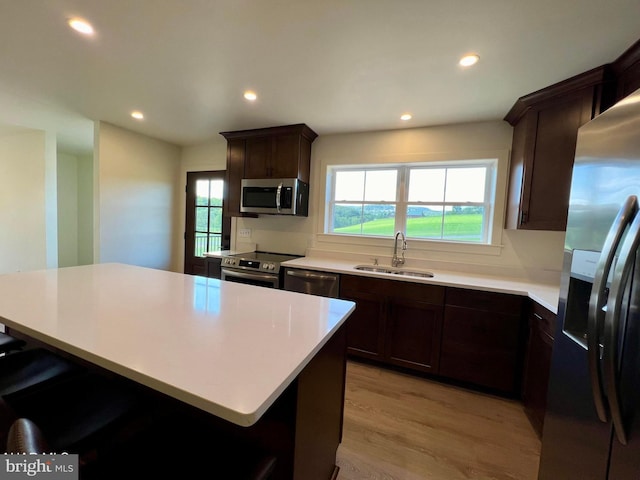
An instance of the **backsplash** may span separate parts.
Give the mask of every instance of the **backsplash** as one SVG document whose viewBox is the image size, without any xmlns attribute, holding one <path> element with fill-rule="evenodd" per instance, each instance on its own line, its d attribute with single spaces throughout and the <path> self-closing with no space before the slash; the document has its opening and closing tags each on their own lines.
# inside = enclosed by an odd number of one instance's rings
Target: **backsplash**
<svg viewBox="0 0 640 480">
<path fill-rule="evenodd" d="M 419 248 L 412 248 L 412 242 L 408 239 L 408 249 L 405 253 L 408 265 L 424 264 L 433 266 L 434 261 L 451 269 L 489 273 L 496 269 L 511 276 L 528 277 L 549 272 L 550 275 L 558 275 L 562 268 L 564 232 L 504 230 L 502 236 L 502 248 L 495 254 L 448 252 L 440 250 L 429 250 L 429 242 L 420 242 Z M 258 250 L 292 254 L 330 257 L 356 256 L 367 263 L 373 258 L 378 258 L 381 263 L 390 263 L 393 245 L 393 239 L 382 240 L 380 246 L 366 247 L 359 245 L 321 242 L 316 240 L 310 219 L 265 216 L 257 218 L 235 218 L 231 228 L 251 230 L 251 238 L 242 240 L 257 244 Z"/>
</svg>

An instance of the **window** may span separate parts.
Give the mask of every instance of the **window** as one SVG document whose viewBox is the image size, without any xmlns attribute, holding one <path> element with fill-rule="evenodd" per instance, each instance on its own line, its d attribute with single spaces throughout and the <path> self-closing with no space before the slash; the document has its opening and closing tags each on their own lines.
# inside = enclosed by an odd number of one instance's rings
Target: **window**
<svg viewBox="0 0 640 480">
<path fill-rule="evenodd" d="M 328 168 L 328 206 L 325 224 L 325 233 L 348 235 L 392 237 L 396 231 L 403 231 L 408 238 L 419 239 L 476 243 L 490 243 L 491 220 L 493 211 L 496 159 L 477 160 L 440 163 L 417 163 L 388 166 L 374 165 L 351 167 L 334 166 Z"/>
<path fill-rule="evenodd" d="M 222 237 L 222 227 L 223 189 L 224 183 L 222 179 L 197 179 L 196 184 L 195 215 L 194 256 L 203 256 L 205 252 L 209 251 L 220 250 Z"/>
</svg>

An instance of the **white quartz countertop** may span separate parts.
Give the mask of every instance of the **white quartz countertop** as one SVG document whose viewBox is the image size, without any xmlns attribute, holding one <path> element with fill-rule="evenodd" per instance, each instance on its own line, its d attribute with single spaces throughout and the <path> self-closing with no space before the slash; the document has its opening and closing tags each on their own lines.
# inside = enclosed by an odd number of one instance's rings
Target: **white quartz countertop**
<svg viewBox="0 0 640 480">
<path fill-rule="evenodd" d="M 255 244 L 254 244 L 243 247 L 237 248 L 234 250 L 220 250 L 205 252 L 204 255 L 205 257 L 216 258 L 221 258 L 225 256 L 234 255 L 251 252 L 255 252 Z"/>
<path fill-rule="evenodd" d="M 0 322 L 10 327 L 236 424 L 246 426 L 254 424 L 322 347 L 355 308 L 352 302 L 253 286 L 121 264 L 94 265 L 0 275 Z"/>
<path fill-rule="evenodd" d="M 395 280 L 490 291 L 520 295 L 529 297 L 553 313 L 557 313 L 559 293 L 559 284 L 534 282 L 519 278 L 512 278 L 503 276 L 453 271 L 417 268 L 402 266 L 408 270 L 427 271 L 434 273 L 434 278 L 427 278 L 403 276 L 392 274 L 361 271 L 353 268 L 362 263 L 340 259 L 332 259 L 317 257 L 303 257 L 298 259 L 291 260 L 283 263 L 283 267 L 288 267 L 374 277 L 391 279 Z"/>
</svg>

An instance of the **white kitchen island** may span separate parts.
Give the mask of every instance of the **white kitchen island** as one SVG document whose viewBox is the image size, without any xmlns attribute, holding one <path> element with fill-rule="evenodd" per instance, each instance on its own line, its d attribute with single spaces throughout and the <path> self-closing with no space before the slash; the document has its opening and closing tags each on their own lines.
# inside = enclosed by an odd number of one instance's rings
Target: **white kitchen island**
<svg viewBox="0 0 640 480">
<path fill-rule="evenodd" d="M 130 379 L 216 417 L 238 430 L 256 430 L 274 404 L 290 410 L 280 432 L 291 436 L 291 451 L 279 452 L 280 472 L 276 478 L 327 479 L 334 475 L 335 451 L 340 440 L 344 391 L 345 334 L 342 326 L 354 307 L 352 302 L 306 295 L 121 264 L 99 264 L 87 266 L 0 275 L 0 322 L 15 331 Z"/>
</svg>

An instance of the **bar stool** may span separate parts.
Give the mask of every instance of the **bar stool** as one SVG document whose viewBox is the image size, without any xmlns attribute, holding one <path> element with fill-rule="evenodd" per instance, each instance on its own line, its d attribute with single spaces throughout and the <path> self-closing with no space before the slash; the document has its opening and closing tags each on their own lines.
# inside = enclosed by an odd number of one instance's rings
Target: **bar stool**
<svg viewBox="0 0 640 480">
<path fill-rule="evenodd" d="M 173 474 L 180 478 L 186 478 L 193 473 L 181 468 L 173 471 L 172 466 L 168 465 L 157 458 L 158 450 L 154 450 L 155 454 L 148 458 L 144 454 L 140 455 L 136 448 L 130 450 L 132 456 L 128 460 L 118 462 L 118 458 L 107 460 L 108 464 L 102 470 L 99 464 L 93 470 L 83 471 L 83 480 L 102 480 L 117 478 L 121 480 L 147 478 L 162 474 L 165 478 Z M 230 457 L 221 455 L 229 452 L 213 452 L 210 457 L 202 459 L 208 466 L 211 473 L 210 478 L 226 478 L 236 480 L 267 480 L 271 478 L 276 465 L 276 458 L 268 454 L 243 456 L 243 452 L 238 450 Z M 15 454 L 48 453 L 53 451 L 44 433 L 35 422 L 27 418 L 18 418 L 11 424 L 7 437 L 6 452 Z M 179 442 L 185 439 L 170 439 L 169 450 L 172 443 Z M 184 464 L 184 459 L 190 456 L 181 456 L 179 463 Z M 133 464 L 137 458 L 137 465 Z"/>
<path fill-rule="evenodd" d="M 5 354 L 11 351 L 19 350 L 23 348 L 26 344 L 26 342 L 11 336 L 3 332 L 0 332 L 0 354 Z"/>
<path fill-rule="evenodd" d="M 10 454 L 32 454 L 51 453 L 52 451 L 42 432 L 35 423 L 28 419 L 24 418 L 19 418 L 12 423 L 7 434 L 6 452 Z"/>
<path fill-rule="evenodd" d="M 84 368 L 53 353 L 41 348 L 28 349 L 10 352 L 0 357 L 0 395 L 6 399 L 28 394 L 40 388 L 45 388 L 48 384 L 75 375 L 84 373 Z"/>
<path fill-rule="evenodd" d="M 16 401 L 3 397 L 16 416 L 28 418 L 38 425 L 55 451 L 65 451 L 79 453 L 91 450 L 120 423 L 134 416 L 135 412 L 143 410 L 143 397 L 136 390 L 127 387 L 115 380 L 92 372 L 81 376 L 76 376 L 55 383 L 30 395 L 22 396 Z"/>
</svg>

